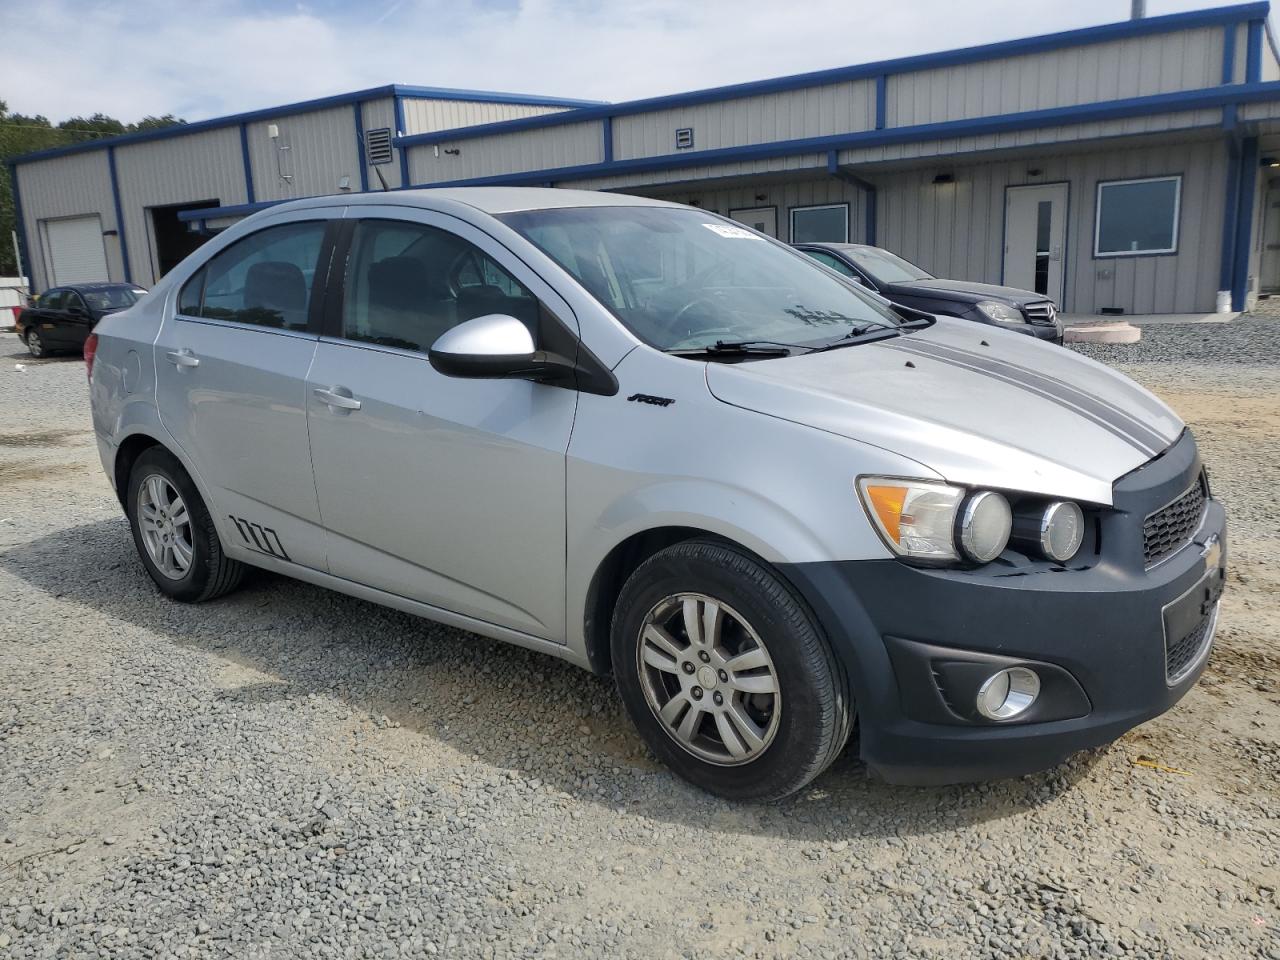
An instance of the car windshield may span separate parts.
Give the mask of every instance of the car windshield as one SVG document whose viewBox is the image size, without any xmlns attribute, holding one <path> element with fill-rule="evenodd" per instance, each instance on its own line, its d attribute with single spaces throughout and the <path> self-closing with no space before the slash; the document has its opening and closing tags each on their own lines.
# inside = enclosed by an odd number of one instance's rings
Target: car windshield
<svg viewBox="0 0 1280 960">
<path fill-rule="evenodd" d="M 880 248 L 864 246 L 847 248 L 844 252 L 851 260 L 875 281 L 888 284 L 933 279 L 932 275 L 906 260 Z"/>
<path fill-rule="evenodd" d="M 90 308 L 101 311 L 106 310 L 122 309 L 135 304 L 142 291 L 127 287 L 106 287 L 81 290 L 82 295 Z"/>
<path fill-rule="evenodd" d="M 748 342 L 795 347 L 816 347 L 842 340 L 871 328 L 896 328 L 902 322 L 896 314 L 804 256 L 740 226 L 696 209 L 606 206 L 528 211 L 501 215 L 502 220 L 553 258 L 640 339 L 662 350 L 680 351 Z"/>
</svg>

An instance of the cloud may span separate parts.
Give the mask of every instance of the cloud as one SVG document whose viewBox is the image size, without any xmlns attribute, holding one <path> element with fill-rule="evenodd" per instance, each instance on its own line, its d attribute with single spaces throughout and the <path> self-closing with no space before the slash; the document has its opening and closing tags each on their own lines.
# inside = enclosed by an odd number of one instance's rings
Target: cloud
<svg viewBox="0 0 1280 960">
<path fill-rule="evenodd" d="M 139 0 L 113 6 L 87 0 L 41 0 L 6 18 L 6 53 L 0 60 L 0 95 L 15 112 L 43 113 L 53 119 L 101 111 L 127 121 L 172 112 L 193 120 L 394 82 L 613 100 L 623 100 L 970 45 L 1112 21 L 1127 13 L 1127 6 L 1114 0 L 1079 0 L 1072 4 L 1029 4 L 1022 0 L 914 0 L 897 4 L 859 0 L 813 0 L 785 4 L 772 0 L 641 0 L 612 4 L 574 0 L 385 0 L 372 4 L 257 4 L 244 0 Z M 1150 3 L 1152 15 L 1205 6 L 1190 0 Z"/>
</svg>

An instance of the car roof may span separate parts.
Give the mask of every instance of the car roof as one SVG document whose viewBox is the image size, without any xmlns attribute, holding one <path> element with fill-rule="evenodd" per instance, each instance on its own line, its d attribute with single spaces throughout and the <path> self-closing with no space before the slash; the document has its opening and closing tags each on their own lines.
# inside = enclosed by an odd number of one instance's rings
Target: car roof
<svg viewBox="0 0 1280 960">
<path fill-rule="evenodd" d="M 129 282 L 111 282 L 100 281 L 96 282 L 90 282 L 62 284 L 50 289 L 90 290 L 100 289 L 118 288 L 135 289 L 144 289 L 140 284 Z"/>
<path fill-rule="evenodd" d="M 350 195 L 334 195 L 304 199 L 271 207 L 273 211 L 295 208 L 375 204 L 387 204 L 401 206 L 420 206 L 427 209 L 436 209 L 440 200 L 462 203 L 489 214 L 575 207 L 634 207 L 638 206 L 682 208 L 682 205 L 660 200 L 617 193 L 542 187 L 496 187 L 420 188 L 369 193 L 362 193 L 357 200 Z"/>
<path fill-rule="evenodd" d="M 813 241 L 815 242 L 805 242 L 795 245 L 801 247 L 811 247 L 838 250 L 867 249 L 882 249 L 870 244 L 862 244 L 842 242 Z"/>
</svg>

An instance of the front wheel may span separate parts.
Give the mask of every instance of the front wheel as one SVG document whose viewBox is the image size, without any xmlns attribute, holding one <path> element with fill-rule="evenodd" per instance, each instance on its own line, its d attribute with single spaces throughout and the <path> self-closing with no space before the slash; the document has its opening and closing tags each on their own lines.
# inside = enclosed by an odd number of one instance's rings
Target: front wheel
<svg viewBox="0 0 1280 960">
<path fill-rule="evenodd" d="M 690 541 L 667 548 L 643 563 L 625 583 L 614 615 L 611 640 L 614 671 L 626 709 L 649 746 L 679 775 L 708 791 L 734 800 L 770 800 L 797 791 L 827 768 L 847 742 L 854 710 L 845 675 L 812 615 L 781 578 L 762 561 L 730 546 L 710 541 Z"/>
<path fill-rule="evenodd" d="M 150 576 L 163 593 L 180 601 L 197 602 L 214 598 L 234 589 L 243 578 L 244 565 L 224 555 L 213 520 L 193 482 L 177 459 L 163 447 L 155 446 L 144 451 L 133 465 L 129 479 L 126 500 L 128 517 L 138 552 Z"/>
</svg>

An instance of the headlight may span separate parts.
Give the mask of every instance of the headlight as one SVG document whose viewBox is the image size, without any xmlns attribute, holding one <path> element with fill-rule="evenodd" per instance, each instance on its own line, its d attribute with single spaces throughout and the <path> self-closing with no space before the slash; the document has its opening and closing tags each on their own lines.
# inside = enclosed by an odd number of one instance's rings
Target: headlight
<svg viewBox="0 0 1280 960">
<path fill-rule="evenodd" d="M 954 561 L 960 559 L 954 537 L 956 515 L 965 493 L 964 489 L 936 482 L 873 477 L 863 477 L 858 482 L 858 489 L 865 508 L 880 534 L 892 551 L 900 557 L 937 562 Z"/>
<path fill-rule="evenodd" d="M 1085 528 L 1083 512 L 1077 504 L 1069 501 L 1054 501 L 1033 513 L 1024 516 L 1021 511 L 1015 525 L 1014 538 L 1020 542 L 1032 547 L 1048 560 L 1064 563 L 1074 557 L 1082 544 Z"/>
<path fill-rule="evenodd" d="M 989 319 L 997 323 L 1006 324 L 1021 324 L 1025 322 L 1023 316 L 1020 311 L 1009 305 L 994 301 L 983 301 L 976 304 L 976 308 Z"/>
<path fill-rule="evenodd" d="M 1008 544 L 1012 525 L 1012 513 L 1008 500 L 1001 494 L 989 491 L 979 491 L 968 498 L 962 511 L 959 526 L 961 546 L 966 557 L 976 563 L 987 563 L 999 556 Z"/>
</svg>

